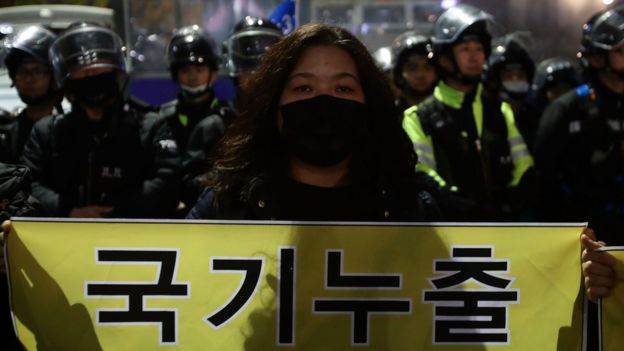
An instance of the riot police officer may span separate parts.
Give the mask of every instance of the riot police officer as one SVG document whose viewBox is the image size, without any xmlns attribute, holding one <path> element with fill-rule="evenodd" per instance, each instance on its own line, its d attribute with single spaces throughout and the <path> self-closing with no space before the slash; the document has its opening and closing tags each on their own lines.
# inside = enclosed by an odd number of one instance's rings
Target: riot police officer
<svg viewBox="0 0 624 351">
<path fill-rule="evenodd" d="M 550 104 L 544 112 L 537 136 L 535 152 L 537 166 L 543 176 L 548 192 L 545 198 L 549 200 L 545 205 L 545 216 L 547 220 L 589 220 L 590 226 L 595 229 L 599 239 L 616 245 L 624 243 L 621 230 L 624 224 L 624 75 L 624 23 L 624 10 L 615 8 L 607 11 L 597 17 L 588 33 L 587 41 L 581 57 L 586 66 L 587 83 L 564 94 Z"/>
<path fill-rule="evenodd" d="M 522 194 L 518 190 L 533 162 L 526 145 L 515 124 L 513 112 L 509 105 L 482 94 L 481 77 L 484 63 L 491 50 L 491 36 L 487 25 L 493 21 L 491 15 L 470 5 L 461 4 L 444 12 L 434 24 L 433 47 L 433 58 L 441 75 L 441 80 L 436 87 L 433 95 L 419 105 L 406 110 L 403 125 L 413 143 L 419 158 L 417 169 L 435 178 L 441 185 L 449 187 L 466 200 L 466 206 L 458 212 L 448 216 L 460 220 L 491 220 L 510 219 L 518 210 L 518 200 L 511 200 L 513 194 Z"/>
<path fill-rule="evenodd" d="M 57 37 L 49 50 L 56 83 L 72 104 L 71 113 L 46 117 L 35 124 L 22 156 L 22 162 L 31 169 L 33 180 L 33 194 L 42 204 L 44 215 L 65 217 L 164 217 L 170 215 L 175 207 L 178 155 L 171 133 L 164 128 L 151 130 L 149 134 L 144 132 L 143 116 L 126 104 L 121 90 L 126 74 L 126 68 L 122 42 L 118 35 L 109 29 L 86 23 L 71 26 Z"/>
<path fill-rule="evenodd" d="M 497 95 L 512 107 L 516 123 L 520 132 L 528 146 L 532 145 L 539 120 L 539 116 L 528 102 L 529 93 L 535 70 L 535 64 L 530 55 L 527 45 L 529 38 L 523 33 L 517 32 L 506 35 L 501 42 L 493 46 L 492 53 L 488 59 L 484 82 L 487 93 Z"/>
<path fill-rule="evenodd" d="M 396 102 L 398 109 L 402 112 L 412 106 L 416 105 L 432 94 L 438 80 L 435 66 L 431 61 L 431 43 L 430 38 L 414 31 L 408 31 L 395 38 L 393 42 L 392 47 L 394 62 L 392 72 L 394 84 L 400 89 L 401 93 Z"/>
<path fill-rule="evenodd" d="M 157 116 L 150 114 L 148 118 L 156 117 L 160 121 L 155 124 L 164 124 L 173 132 L 174 140 L 179 147 L 182 158 L 182 172 L 183 190 L 180 196 L 180 215 L 185 214 L 186 208 L 194 204 L 203 187 L 201 183 L 200 175 L 206 172 L 209 167 L 209 156 L 212 148 L 223 135 L 232 117 L 231 108 L 215 96 L 212 84 L 217 77 L 220 58 L 217 54 L 215 42 L 210 35 L 195 25 L 179 29 L 172 38 L 167 49 L 167 55 L 171 77 L 180 87 L 178 98 L 163 105 Z"/>
<path fill-rule="evenodd" d="M 537 116 L 541 116 L 548 105 L 560 96 L 575 88 L 581 84 L 581 72 L 574 62 L 564 57 L 550 57 L 538 63 L 536 68 L 536 72 L 532 83 L 530 101 L 536 111 Z"/>
<path fill-rule="evenodd" d="M 5 44 L 6 55 L 4 61 L 12 82 L 16 89 L 19 97 L 26 106 L 16 117 L 7 115 L 0 119 L 0 161 L 8 163 L 17 163 L 21 155 L 34 123 L 43 117 L 51 114 L 56 106 L 60 106 L 60 101 L 62 97 L 55 84 L 50 63 L 48 57 L 49 48 L 56 37 L 54 33 L 39 25 L 33 25 L 25 28 L 6 39 Z"/>
<path fill-rule="evenodd" d="M 258 66 L 263 55 L 269 47 L 281 39 L 283 35 L 281 29 L 274 23 L 270 20 L 265 18 L 252 16 L 246 16 L 235 25 L 232 33 L 227 40 L 224 46 L 224 54 L 227 66 L 230 76 L 234 78 L 238 87 L 244 86 L 257 66 Z"/>
</svg>

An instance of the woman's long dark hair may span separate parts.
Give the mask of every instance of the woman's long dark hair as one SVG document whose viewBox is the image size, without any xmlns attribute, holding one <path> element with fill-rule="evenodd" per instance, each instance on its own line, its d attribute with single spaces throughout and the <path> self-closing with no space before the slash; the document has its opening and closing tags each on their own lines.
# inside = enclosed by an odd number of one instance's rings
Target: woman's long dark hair
<svg viewBox="0 0 624 351">
<path fill-rule="evenodd" d="M 216 191 L 217 206 L 225 206 L 246 199 L 256 184 L 268 178 L 285 172 L 286 161 L 277 125 L 279 101 L 287 79 L 303 51 L 312 46 L 323 45 L 335 46 L 348 52 L 355 62 L 366 101 L 370 135 L 368 145 L 359 156 L 376 171 L 375 177 L 393 185 L 412 184 L 417 160 L 410 141 L 398 121 L 391 90 L 383 74 L 379 71 L 367 49 L 357 38 L 342 28 L 318 24 L 308 24 L 299 28 L 271 47 L 265 55 L 260 66 L 250 81 L 243 87 L 244 92 L 239 113 L 216 150 L 212 171 L 207 176 L 207 184 Z"/>
</svg>

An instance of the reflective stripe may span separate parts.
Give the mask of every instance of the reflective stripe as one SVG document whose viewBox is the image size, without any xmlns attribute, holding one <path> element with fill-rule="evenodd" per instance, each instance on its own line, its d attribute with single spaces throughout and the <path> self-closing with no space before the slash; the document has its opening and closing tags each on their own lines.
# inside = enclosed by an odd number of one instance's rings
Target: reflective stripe
<svg viewBox="0 0 624 351">
<path fill-rule="evenodd" d="M 431 145 L 423 143 L 418 142 L 414 142 L 413 145 L 415 150 L 420 150 L 425 153 L 432 154 L 433 154 L 433 149 Z"/>
<path fill-rule="evenodd" d="M 515 162 L 519 160 L 524 157 L 529 157 L 530 155 L 528 149 L 524 148 L 517 150 L 511 152 L 511 156 L 514 161 Z"/>
<path fill-rule="evenodd" d="M 512 148 L 512 149 L 517 146 L 525 146 L 525 144 L 523 139 L 521 136 L 517 136 L 510 139 L 509 140 L 510 148 Z"/>
<path fill-rule="evenodd" d="M 429 154 L 423 153 L 419 153 L 417 152 L 419 162 L 421 162 L 427 166 L 433 169 L 437 168 L 436 167 L 436 162 L 434 158 Z"/>
</svg>

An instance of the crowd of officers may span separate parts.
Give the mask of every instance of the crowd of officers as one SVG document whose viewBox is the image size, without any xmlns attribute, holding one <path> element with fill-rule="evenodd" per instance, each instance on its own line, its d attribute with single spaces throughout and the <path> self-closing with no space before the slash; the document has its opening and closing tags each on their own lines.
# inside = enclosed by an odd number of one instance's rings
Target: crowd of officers
<svg viewBox="0 0 624 351">
<path fill-rule="evenodd" d="M 622 241 L 616 236 L 624 217 L 624 31 L 624 9 L 615 8 L 593 15 L 582 28 L 582 38 L 577 61 L 557 56 L 535 64 L 522 33 L 511 33 L 493 42 L 490 27 L 495 22 L 490 14 L 464 3 L 445 11 L 435 22 L 432 33 L 406 32 L 373 55 L 396 89 L 396 111 L 388 111 L 388 118 L 396 118 L 412 141 L 419 160 L 416 170 L 438 185 L 437 200 L 446 221 L 589 221 L 601 239 L 615 243 Z M 212 86 L 224 65 L 236 83 L 238 95 L 245 94 L 245 83 L 269 46 L 281 39 L 282 31 L 267 19 L 247 16 L 237 24 L 229 38 L 220 46 L 198 26 L 183 27 L 174 34 L 166 51 L 171 77 L 179 86 L 178 98 L 159 107 L 147 106 L 126 95 L 127 75 L 123 44 L 117 33 L 93 23 L 75 23 L 59 34 L 40 26 L 30 26 L 5 39 L 5 65 L 25 108 L 16 116 L 3 116 L 0 127 L 0 163 L 27 165 L 32 179 L 32 192 L 40 216 L 98 218 L 183 218 L 204 188 L 202 177 L 210 168 L 210 154 L 235 117 L 240 101 L 226 102 L 218 100 Z M 64 113 L 61 104 L 63 98 L 70 102 L 71 110 Z"/>
</svg>

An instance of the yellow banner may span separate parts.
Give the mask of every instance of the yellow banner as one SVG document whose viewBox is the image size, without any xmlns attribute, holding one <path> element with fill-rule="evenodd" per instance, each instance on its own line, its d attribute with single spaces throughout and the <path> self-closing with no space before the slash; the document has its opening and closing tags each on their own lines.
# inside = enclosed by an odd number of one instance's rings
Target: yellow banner
<svg viewBox="0 0 624 351">
<path fill-rule="evenodd" d="M 624 329 L 624 314 L 621 312 L 624 311 L 624 247 L 618 246 L 616 247 L 605 247 L 600 251 L 608 252 L 616 258 L 615 272 L 617 279 L 615 286 L 608 297 L 604 298 L 600 301 L 600 331 L 602 342 L 601 351 L 620 351 L 624 342 L 624 336 L 622 332 Z"/>
<path fill-rule="evenodd" d="M 363 225 L 230 222 L 178 222 L 174 223 L 37 221 L 17 220 L 7 242 L 7 251 L 12 307 L 19 338 L 29 350 L 271 350 L 275 349 L 322 350 L 366 349 L 375 350 L 582 350 L 582 308 L 579 236 L 583 226 L 436 226 L 367 224 Z"/>
</svg>

